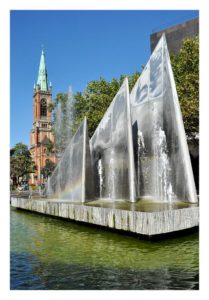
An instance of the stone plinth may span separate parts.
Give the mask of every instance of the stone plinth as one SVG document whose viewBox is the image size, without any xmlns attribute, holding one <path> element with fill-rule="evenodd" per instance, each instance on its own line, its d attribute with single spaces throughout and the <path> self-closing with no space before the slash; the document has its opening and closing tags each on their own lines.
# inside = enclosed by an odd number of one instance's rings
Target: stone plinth
<svg viewBox="0 0 209 300">
<path fill-rule="evenodd" d="M 199 207 L 194 205 L 186 208 L 175 209 L 151 212 L 134 211 L 114 208 L 100 207 L 84 204 L 71 203 L 64 201 L 60 201 L 45 199 L 31 199 L 12 197 L 11 200 L 11 206 L 17 208 L 40 213 L 47 215 L 84 222 L 109 228 L 150 236 L 174 232 L 198 226 L 199 222 Z"/>
</svg>

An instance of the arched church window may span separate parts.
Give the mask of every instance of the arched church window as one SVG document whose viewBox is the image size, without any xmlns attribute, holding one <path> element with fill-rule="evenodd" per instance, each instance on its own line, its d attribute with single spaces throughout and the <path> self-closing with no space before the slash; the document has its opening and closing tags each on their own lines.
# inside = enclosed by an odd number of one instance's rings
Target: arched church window
<svg viewBox="0 0 209 300">
<path fill-rule="evenodd" d="M 47 116 L 47 104 L 46 99 L 42 99 L 41 101 L 41 105 L 40 109 L 41 113 L 41 116 L 45 116 L 43 117 Z"/>
</svg>

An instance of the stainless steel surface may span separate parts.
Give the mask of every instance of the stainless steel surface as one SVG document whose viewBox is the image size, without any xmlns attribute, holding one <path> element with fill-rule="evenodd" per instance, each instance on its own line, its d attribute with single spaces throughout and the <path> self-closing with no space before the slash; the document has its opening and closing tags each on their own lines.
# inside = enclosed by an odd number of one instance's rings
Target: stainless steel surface
<svg viewBox="0 0 209 300">
<path fill-rule="evenodd" d="M 133 137 L 134 145 L 135 163 L 137 178 L 137 196 L 142 197 L 147 196 L 151 198 L 163 201 L 176 201 L 174 200 L 186 201 L 194 203 L 197 202 L 196 190 L 193 175 L 182 117 L 168 51 L 165 36 L 163 35 L 153 53 L 143 72 L 133 88 L 130 97 L 132 113 Z"/>
<path fill-rule="evenodd" d="M 88 200 L 107 199 L 114 201 L 122 199 L 131 202 L 135 202 L 139 199 L 146 197 L 150 199 L 169 203 L 177 201 L 196 203 L 197 199 L 196 191 L 186 137 L 173 74 L 166 42 L 164 34 L 163 35 L 133 89 L 129 98 L 129 92 L 128 79 L 126 78 L 98 126 L 89 143 L 86 117 L 72 139 L 56 169 L 48 182 L 47 195 L 74 202 L 84 202 Z"/>
<path fill-rule="evenodd" d="M 47 196 L 51 196 L 56 197 L 62 199 L 66 199 L 70 201 L 85 202 L 88 198 L 92 200 L 94 197 L 94 192 L 93 181 L 88 179 L 92 179 L 92 168 L 90 155 L 88 135 L 87 122 L 86 117 L 78 129 L 76 133 L 71 140 L 62 157 L 52 175 L 49 179 L 47 185 L 45 193 Z"/>
<path fill-rule="evenodd" d="M 126 199 L 127 201 L 134 202 L 136 201 L 135 185 L 135 174 L 133 150 L 133 144 L 130 112 L 129 95 L 128 81 L 127 77 L 107 110 L 90 141 L 90 146 L 92 155 L 94 170 L 94 177 L 96 198 L 115 199 L 113 200 L 122 199 Z"/>
</svg>

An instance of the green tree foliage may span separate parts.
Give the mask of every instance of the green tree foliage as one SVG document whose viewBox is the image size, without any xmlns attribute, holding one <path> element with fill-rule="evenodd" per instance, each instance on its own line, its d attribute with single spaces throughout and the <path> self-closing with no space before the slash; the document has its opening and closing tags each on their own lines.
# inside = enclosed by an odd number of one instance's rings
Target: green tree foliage
<svg viewBox="0 0 209 300">
<path fill-rule="evenodd" d="M 29 174 L 34 172 L 35 170 L 35 165 L 31 157 L 30 152 L 28 149 L 27 145 L 21 143 L 17 143 L 10 151 L 10 176 L 13 181 L 14 185 L 15 185 L 19 182 L 19 178 L 22 177 L 28 177 Z"/>
<path fill-rule="evenodd" d="M 45 144 L 45 145 L 47 149 L 47 150 L 46 154 L 49 155 L 53 153 L 54 153 L 54 143 L 50 140 L 48 139 L 46 143 Z"/>
<path fill-rule="evenodd" d="M 70 139 L 72 136 L 74 132 L 74 99 L 73 95 L 71 91 L 68 92 L 70 93 L 58 93 L 55 98 L 53 103 L 49 108 L 53 113 L 52 128 L 54 133 L 55 139 L 54 149 L 52 149 L 59 158 L 60 153 L 64 153 L 63 152 L 68 144 Z"/>
<path fill-rule="evenodd" d="M 71 93 L 58 93 L 55 98 L 53 103 L 48 109 L 53 112 L 53 117 L 52 124 L 55 137 L 55 153 L 62 153 L 64 150 L 68 142 L 70 137 L 75 133 L 78 127 L 86 115 L 88 122 L 89 137 L 91 137 L 103 116 L 108 107 L 118 91 L 123 82 L 125 75 L 122 75 L 119 80 L 114 78 L 109 82 L 102 78 L 89 82 L 86 88 L 83 93 L 77 92 L 73 97 Z M 129 86 L 130 90 L 132 89 L 140 74 L 141 73 L 137 72 L 132 75 L 128 76 L 129 82 Z M 57 122 L 57 111 L 58 105 L 61 105 L 61 123 Z"/>
<path fill-rule="evenodd" d="M 181 108 L 186 132 L 187 135 L 190 140 L 195 137 L 199 130 L 199 41 L 197 37 L 193 39 L 186 39 L 183 44 L 182 48 L 178 55 L 171 55 L 171 61 Z M 86 115 L 88 122 L 89 137 L 91 137 L 111 102 L 122 84 L 125 77 L 123 74 L 119 79 L 113 78 L 110 82 L 101 77 L 99 80 L 93 80 L 88 83 L 86 88 L 82 93 L 78 92 L 74 95 L 73 108 L 73 112 L 74 118 L 70 129 L 73 135 L 74 134 L 80 123 Z M 66 105 L 68 97 L 68 93 L 59 93 L 56 97 L 53 105 L 51 108 L 54 112 L 54 122 L 56 119 L 55 110 L 58 104 L 61 103 L 64 123 L 66 122 L 67 118 L 66 119 L 67 114 Z M 128 76 L 130 92 L 141 73 L 137 72 L 129 76 Z M 57 142 L 62 148 L 66 140 L 66 131 L 63 129 L 63 134 L 57 137 Z"/>
<path fill-rule="evenodd" d="M 44 177 L 46 179 L 51 175 L 54 170 L 56 166 L 56 164 L 50 160 L 48 160 L 50 159 L 46 160 L 45 166 L 41 169 L 41 173 Z"/>
<path fill-rule="evenodd" d="M 87 117 L 88 123 L 89 136 L 91 137 L 102 118 L 108 107 L 118 91 L 123 82 L 125 77 L 124 75 L 118 80 L 114 78 L 109 82 L 102 78 L 98 80 L 92 81 L 88 83 L 86 88 L 83 93 L 76 93 L 74 97 L 75 97 L 75 116 L 76 114 L 75 123 L 75 128 L 78 126 L 85 116 Z M 130 90 L 131 90 L 138 78 L 141 73 L 137 72 L 132 75 L 128 76 L 129 82 L 129 86 Z"/>
<path fill-rule="evenodd" d="M 180 103 L 186 133 L 189 139 L 194 139 L 196 135 L 199 131 L 199 41 L 198 37 L 194 38 L 189 38 L 184 40 L 182 47 L 180 51 L 177 55 L 171 55 L 171 61 L 176 84 L 177 91 Z"/>
</svg>

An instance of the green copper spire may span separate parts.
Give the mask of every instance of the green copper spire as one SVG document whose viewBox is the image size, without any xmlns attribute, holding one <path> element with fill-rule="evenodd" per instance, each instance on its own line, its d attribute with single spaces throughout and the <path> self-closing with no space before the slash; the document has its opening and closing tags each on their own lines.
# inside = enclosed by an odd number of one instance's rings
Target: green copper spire
<svg viewBox="0 0 209 300">
<path fill-rule="evenodd" d="M 44 91 L 48 91 L 47 73 L 45 62 L 45 56 L 43 48 L 42 50 L 40 62 L 38 75 L 37 84 L 38 85 L 39 85 L 41 90 Z"/>
</svg>

